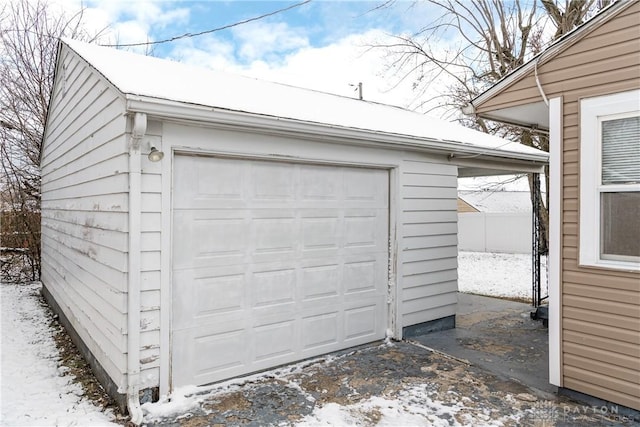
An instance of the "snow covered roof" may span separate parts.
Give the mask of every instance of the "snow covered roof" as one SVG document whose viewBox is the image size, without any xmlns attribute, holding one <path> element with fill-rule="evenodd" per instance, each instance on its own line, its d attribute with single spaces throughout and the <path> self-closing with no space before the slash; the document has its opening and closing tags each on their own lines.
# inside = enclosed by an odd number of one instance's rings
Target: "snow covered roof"
<svg viewBox="0 0 640 427">
<path fill-rule="evenodd" d="M 459 191 L 458 196 L 463 200 L 481 212 L 504 213 L 531 212 L 531 200 L 529 191 Z"/>
<path fill-rule="evenodd" d="M 168 60 L 146 56 L 63 38 L 62 42 L 92 66 L 129 99 L 143 99 L 147 102 L 170 102 L 197 107 L 206 107 L 210 110 L 238 112 L 298 123 L 320 124 L 333 129 L 361 130 L 371 134 L 409 137 L 417 145 L 445 150 L 454 148 L 451 153 L 478 153 L 492 157 L 525 160 L 539 165 L 547 162 L 547 153 L 455 124 L 396 107 L 329 94 L 196 67 Z"/>
</svg>

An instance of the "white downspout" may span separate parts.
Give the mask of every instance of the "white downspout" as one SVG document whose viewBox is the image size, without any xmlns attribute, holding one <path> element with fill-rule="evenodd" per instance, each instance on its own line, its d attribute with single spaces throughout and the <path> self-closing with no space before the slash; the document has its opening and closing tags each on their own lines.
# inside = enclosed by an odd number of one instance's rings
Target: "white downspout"
<svg viewBox="0 0 640 427">
<path fill-rule="evenodd" d="M 535 60 L 534 65 L 534 75 L 536 84 L 540 94 L 544 102 L 547 107 L 549 106 L 549 101 L 543 89 L 538 76 L 537 67 L 538 63 L 541 58 L 542 57 L 540 57 Z"/>
<path fill-rule="evenodd" d="M 140 425 L 144 419 L 139 399 L 140 353 L 140 305 L 141 265 L 141 141 L 147 130 L 147 115 L 142 113 L 136 113 L 134 117 L 129 152 L 129 212 L 128 241 L 129 245 L 128 270 L 128 303 L 127 344 L 127 407 L 133 424 Z"/>
</svg>

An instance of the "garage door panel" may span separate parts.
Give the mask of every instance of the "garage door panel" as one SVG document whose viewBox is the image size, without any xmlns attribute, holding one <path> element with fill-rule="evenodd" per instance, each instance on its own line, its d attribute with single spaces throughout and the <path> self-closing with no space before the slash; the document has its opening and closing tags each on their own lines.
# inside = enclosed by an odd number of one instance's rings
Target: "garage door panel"
<svg viewBox="0 0 640 427">
<path fill-rule="evenodd" d="M 326 265 L 302 267 L 301 276 L 301 285 L 302 293 L 301 297 L 303 301 L 315 301 L 321 298 L 335 297 L 339 297 L 339 286 L 341 274 L 341 266 L 337 263 Z"/>
<path fill-rule="evenodd" d="M 361 292 L 371 290 L 375 292 L 379 291 L 376 286 L 376 277 L 379 272 L 376 268 L 376 261 L 374 258 L 369 260 L 345 263 L 343 269 L 343 276 L 344 290 L 345 294 L 356 292 Z"/>
<path fill-rule="evenodd" d="M 303 218 L 301 222 L 302 228 L 302 249 L 307 251 L 312 250 L 319 250 L 330 249 L 337 250 L 339 246 L 339 219 L 336 215 L 332 217 L 325 217 Z"/>
<path fill-rule="evenodd" d="M 295 269 L 283 269 L 279 270 L 254 272 L 251 277 L 249 290 L 251 295 L 252 303 L 252 307 L 256 308 L 261 306 L 280 305 L 295 302 L 296 273 Z"/>
<path fill-rule="evenodd" d="M 172 338 L 173 358 L 182 361 L 178 364 L 173 364 L 172 368 L 174 378 L 190 378 L 194 381 L 209 380 L 209 378 L 217 376 L 220 372 L 244 366 L 249 358 L 246 347 L 247 339 L 247 330 L 237 329 L 215 334 L 196 335 L 192 329 L 173 332 Z M 177 387 L 179 383 L 173 385 Z"/>
<path fill-rule="evenodd" d="M 280 254 L 284 252 L 292 253 L 295 249 L 296 241 L 296 234 L 295 232 L 296 222 L 295 218 L 279 217 L 281 218 L 254 218 L 251 222 L 250 226 L 253 232 L 253 238 L 251 243 L 254 245 L 253 250 L 255 254 L 266 254 L 275 252 Z"/>
<path fill-rule="evenodd" d="M 191 308 L 194 312 L 194 317 L 200 317 L 242 310 L 246 305 L 244 302 L 245 298 L 243 290 L 245 281 L 245 274 L 238 274 L 227 276 L 197 279 L 193 283 L 194 291 L 193 300 L 196 304 Z"/>
<path fill-rule="evenodd" d="M 172 321 L 175 328 L 193 326 L 199 322 L 201 317 L 221 315 L 229 317 L 235 312 L 241 312 L 248 307 L 250 303 L 247 294 L 247 274 L 242 267 L 237 265 L 218 268 L 173 270 L 173 295 L 174 313 Z"/>
<path fill-rule="evenodd" d="M 200 278 L 194 277 L 193 271 L 174 271 L 174 287 L 173 294 L 174 314 L 172 322 L 175 328 L 183 328 L 195 326 L 200 322 L 200 318 L 220 314 L 231 317 L 231 312 L 244 310 L 246 306 L 246 297 L 244 293 L 245 274 L 241 272 L 217 277 L 204 277 Z"/>
<path fill-rule="evenodd" d="M 372 174 L 370 170 L 364 169 L 351 168 L 344 170 L 345 177 L 344 178 L 344 199 L 349 201 L 372 202 L 376 203 L 378 206 L 382 205 L 387 206 L 388 192 L 388 177 L 385 171 L 375 171 L 379 173 Z"/>
<path fill-rule="evenodd" d="M 374 336 L 377 331 L 376 329 L 380 326 L 377 317 L 379 310 L 378 305 L 372 305 L 368 306 L 360 307 L 345 310 L 344 315 L 345 329 L 345 341 L 362 339 Z"/>
<path fill-rule="evenodd" d="M 337 311 L 333 311 L 304 317 L 302 320 L 302 342 L 303 350 L 308 350 L 331 345 L 338 345 L 340 336 L 339 327 L 341 323 L 341 313 Z"/>
<path fill-rule="evenodd" d="M 376 216 L 353 216 L 353 217 L 344 217 L 344 237 L 345 239 L 344 246 L 348 247 L 353 246 L 364 246 L 375 247 L 377 242 L 376 224 L 377 220 Z"/>
<path fill-rule="evenodd" d="M 190 188 L 191 191 L 173 192 L 173 199 L 174 209 L 179 209 L 184 207 L 195 208 L 210 206 L 214 202 L 223 200 L 238 201 L 244 198 L 245 181 L 243 168 L 238 168 L 238 163 L 229 159 L 217 159 L 215 171 L 211 169 L 210 159 L 205 157 L 186 157 L 180 156 L 179 159 L 188 159 L 189 167 L 182 167 L 176 163 L 179 168 L 180 173 L 174 175 L 174 188 Z"/>
<path fill-rule="evenodd" d="M 244 163 L 244 167 L 249 167 L 251 176 L 250 179 L 252 183 L 250 187 L 252 190 L 250 196 L 253 201 L 293 201 L 296 196 L 295 192 L 296 170 L 295 165 L 291 164 L 274 162 L 253 162 L 249 163 Z"/>
<path fill-rule="evenodd" d="M 370 290 L 376 291 L 379 295 L 384 293 L 387 283 L 379 280 L 379 277 L 387 275 L 388 270 L 388 266 L 386 254 L 364 254 L 360 255 L 353 255 L 345 257 L 343 271 L 344 293 L 360 292 Z"/>
<path fill-rule="evenodd" d="M 200 377 L 204 380 L 213 375 L 217 375 L 221 371 L 234 369 L 241 369 L 246 363 L 248 359 L 246 344 L 247 342 L 247 331 L 241 330 L 236 330 L 229 332 L 220 334 L 195 337 L 193 340 L 194 345 L 193 350 L 193 375 L 196 379 Z"/>
<path fill-rule="evenodd" d="M 339 190 L 343 180 L 342 171 L 338 173 L 333 169 L 322 166 L 302 165 L 300 172 L 300 198 L 304 201 L 339 201 L 341 197 L 341 193 Z"/>
<path fill-rule="evenodd" d="M 220 218 L 213 215 L 209 217 L 206 212 L 188 211 L 174 211 L 174 247 L 173 256 L 174 268 L 192 268 L 200 265 L 204 266 L 226 264 L 236 264 L 243 258 L 247 242 L 246 228 L 247 220 L 236 215 L 232 217 Z M 194 238 L 183 238 L 179 236 L 189 236 Z"/>
<path fill-rule="evenodd" d="M 290 339 L 298 335 L 298 331 L 297 322 L 292 321 L 286 321 L 258 326 L 254 327 L 254 358 L 256 362 L 262 362 L 276 358 L 281 358 L 284 356 L 294 356 L 296 352 L 295 340 Z"/>
<path fill-rule="evenodd" d="M 387 314 L 388 226 L 388 171 L 261 161 L 197 158 L 195 167 L 191 157 L 175 156 L 175 194 L 182 194 L 174 202 L 173 268 L 172 385 L 203 384 L 380 339 L 385 335 Z M 195 187 L 189 179 L 218 180 L 217 174 L 235 171 L 232 189 Z"/>
</svg>

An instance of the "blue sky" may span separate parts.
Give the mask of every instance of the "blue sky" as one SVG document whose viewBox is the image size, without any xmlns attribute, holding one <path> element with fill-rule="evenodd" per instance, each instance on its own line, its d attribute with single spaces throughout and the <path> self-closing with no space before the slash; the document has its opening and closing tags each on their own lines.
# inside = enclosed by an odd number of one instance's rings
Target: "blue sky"
<svg viewBox="0 0 640 427">
<path fill-rule="evenodd" d="M 355 88 L 359 82 L 363 83 L 365 99 L 413 108 L 426 96 L 437 96 L 444 82 L 433 84 L 429 94 L 418 97 L 412 87 L 413 79 L 403 80 L 389 68 L 392 60 L 387 50 L 368 47 L 389 40 L 389 34 L 413 33 L 433 17 L 433 11 L 412 1 L 396 1 L 393 6 L 372 11 L 385 1 L 334 1 L 314 0 L 309 3 L 264 19 L 210 34 L 152 46 L 150 54 L 187 63 L 347 96 L 357 96 Z M 231 24 L 278 10 L 296 4 L 296 1 L 249 1 L 85 0 L 85 24 L 93 31 L 107 27 L 107 31 L 100 40 L 101 44 L 122 44 L 161 40 L 186 33 L 196 33 Z M 77 10 L 81 0 L 57 0 L 69 11 Z M 129 48 L 144 53 L 147 47 Z"/>
</svg>

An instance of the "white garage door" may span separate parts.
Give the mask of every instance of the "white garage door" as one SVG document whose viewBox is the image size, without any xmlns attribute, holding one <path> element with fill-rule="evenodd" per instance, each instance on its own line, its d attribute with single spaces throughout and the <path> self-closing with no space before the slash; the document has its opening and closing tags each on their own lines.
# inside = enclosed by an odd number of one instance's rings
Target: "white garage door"
<svg viewBox="0 0 640 427">
<path fill-rule="evenodd" d="M 172 385 L 204 384 L 384 338 L 387 320 L 388 210 L 388 171 L 384 170 L 179 155 L 175 157 L 173 201 L 173 244 Z"/>
</svg>

